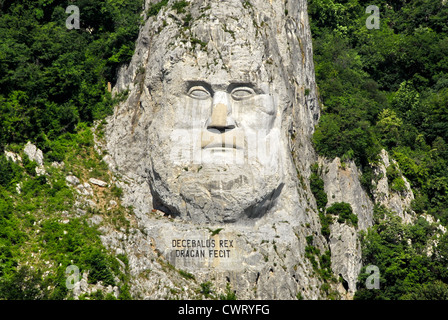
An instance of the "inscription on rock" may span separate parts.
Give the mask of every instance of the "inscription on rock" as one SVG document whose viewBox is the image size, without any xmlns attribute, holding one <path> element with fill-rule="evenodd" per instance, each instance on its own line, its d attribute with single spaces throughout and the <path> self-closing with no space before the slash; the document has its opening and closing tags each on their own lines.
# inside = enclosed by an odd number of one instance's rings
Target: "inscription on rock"
<svg viewBox="0 0 448 320">
<path fill-rule="evenodd" d="M 213 258 L 229 258 L 231 254 L 232 248 L 234 248 L 234 240 L 223 239 L 219 240 L 211 239 L 201 240 L 193 239 L 172 239 L 172 246 L 174 249 L 176 259 L 177 258 L 206 258 L 204 257 Z"/>
</svg>

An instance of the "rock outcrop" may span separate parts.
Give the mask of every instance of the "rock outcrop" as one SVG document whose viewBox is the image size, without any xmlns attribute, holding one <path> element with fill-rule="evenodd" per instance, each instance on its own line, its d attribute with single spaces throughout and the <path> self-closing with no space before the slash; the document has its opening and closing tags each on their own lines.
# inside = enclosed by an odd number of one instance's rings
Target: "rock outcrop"
<svg viewBox="0 0 448 320">
<path fill-rule="evenodd" d="M 143 17 L 145 22 L 140 31 L 131 63 L 120 70 L 113 94 L 126 96 L 107 120 L 105 148 L 108 154 L 104 159 L 117 177 L 115 184 L 123 190 L 122 204 L 133 208 L 136 227 L 127 231 L 102 228 L 102 242 L 111 250 L 128 257 L 132 296 L 143 299 L 195 298 L 200 284 L 212 283 L 216 294 L 232 289 L 240 299 L 325 299 L 339 291 L 339 298 L 350 299 L 356 290 L 356 281 L 362 265 L 358 232 L 373 224 L 373 203 L 359 183 L 360 172 L 352 162 L 342 167 L 338 158 L 332 161 L 318 158 L 309 140 L 320 117 L 314 73 L 311 35 L 308 21 L 306 1 L 254 0 L 208 0 L 184 2 L 181 8 L 170 1 L 155 12 L 154 1 L 146 0 Z M 320 164 L 329 206 L 335 202 L 349 202 L 358 220 L 358 227 L 337 222 L 331 224 L 328 240 L 323 236 L 315 200 L 310 190 L 310 168 L 317 160 Z M 325 280 L 319 276 L 319 256 L 330 250 L 331 268 L 337 280 L 330 283 L 331 291 L 322 286 Z M 390 193 L 377 201 L 389 205 L 395 201 Z M 401 202 L 402 214 L 409 202 Z"/>
<path fill-rule="evenodd" d="M 336 220 L 330 227 L 330 234 L 329 243 L 331 252 L 332 268 L 333 272 L 343 278 L 347 285 L 347 290 L 348 297 L 352 297 L 356 290 L 356 284 L 358 276 L 362 266 L 361 245 L 359 239 L 359 230 L 365 230 L 373 224 L 373 203 L 360 184 L 360 174 L 359 170 L 353 162 L 349 162 L 342 165 L 341 160 L 337 157 L 331 161 L 320 158 L 318 162 L 322 172 L 322 177 L 324 181 L 324 186 L 328 201 L 327 208 L 334 203 L 341 202 L 349 203 L 351 205 L 353 212 L 358 218 L 358 227 L 339 223 Z"/>
<path fill-rule="evenodd" d="M 140 32 L 133 61 L 121 70 L 114 91 L 115 95 L 128 90 L 127 99 L 117 107 L 107 126 L 107 163 L 121 177 L 116 184 L 124 190 L 122 203 L 133 207 L 138 226 L 132 236 L 108 231 L 102 241 L 110 248 L 128 255 L 134 281 L 133 294 L 143 298 L 165 298 L 175 292 L 177 297 L 191 298 L 186 280 L 165 270 L 167 264 L 191 274 L 198 283 L 213 281 L 217 291 L 224 291 L 228 282 L 239 298 L 260 298 L 289 299 L 297 297 L 317 299 L 326 295 L 320 289 L 322 282 L 305 256 L 306 238 L 311 236 L 313 245 L 323 252 L 329 248 L 320 233 L 320 225 L 307 180 L 310 165 L 316 160 L 310 141 L 310 137 L 319 118 L 310 34 L 305 1 L 235 1 L 193 1 L 181 10 L 174 9 L 172 0 L 155 16 L 148 17 Z M 208 157 L 204 137 L 224 148 L 224 132 L 237 151 L 240 143 L 245 152 L 241 157 Z M 201 152 L 202 158 L 197 162 L 194 138 L 185 140 L 185 135 L 198 132 L 201 139 L 197 152 Z M 255 141 L 255 152 L 249 143 L 253 137 Z M 146 10 L 153 4 L 147 1 Z"/>
<path fill-rule="evenodd" d="M 37 165 L 35 169 L 37 175 L 44 175 L 46 172 L 44 166 L 44 159 L 43 152 L 30 142 L 29 142 L 25 145 L 24 150 L 24 152 L 28 157 L 31 161 L 36 161 Z"/>
<path fill-rule="evenodd" d="M 380 161 L 373 166 L 374 176 L 372 183 L 372 197 L 369 196 L 361 185 L 361 173 L 353 161 L 343 162 L 338 157 L 330 161 L 320 157 L 318 162 L 328 200 L 327 207 L 337 202 L 344 202 L 350 204 L 354 214 L 358 217 L 357 227 L 350 225 L 334 222 L 330 227 L 330 234 L 329 242 L 333 272 L 343 278 L 347 285 L 347 291 L 339 291 L 350 299 L 356 291 L 356 284 L 362 265 L 362 255 L 359 231 L 365 231 L 374 224 L 373 214 L 374 204 L 383 205 L 401 217 L 403 222 L 410 223 L 415 220 L 415 215 L 410 208 L 411 201 L 414 197 L 408 181 L 402 174 L 396 161 L 389 158 L 386 151 L 382 150 L 380 154 Z M 404 187 L 400 192 L 393 190 L 389 187 L 392 183 L 386 172 L 388 167 L 393 163 L 395 167 L 397 178 L 402 180 Z"/>
<path fill-rule="evenodd" d="M 373 190 L 373 194 L 376 203 L 383 205 L 395 212 L 401 217 L 403 222 L 410 223 L 414 221 L 415 215 L 410 208 L 411 201 L 415 198 L 409 183 L 399 169 L 398 164 L 394 159 L 390 159 L 388 153 L 383 149 L 380 154 L 380 161 L 374 168 L 375 178 L 373 182 L 374 186 Z M 388 168 L 395 172 L 396 177 L 391 178 L 391 174 L 388 175 Z"/>
</svg>

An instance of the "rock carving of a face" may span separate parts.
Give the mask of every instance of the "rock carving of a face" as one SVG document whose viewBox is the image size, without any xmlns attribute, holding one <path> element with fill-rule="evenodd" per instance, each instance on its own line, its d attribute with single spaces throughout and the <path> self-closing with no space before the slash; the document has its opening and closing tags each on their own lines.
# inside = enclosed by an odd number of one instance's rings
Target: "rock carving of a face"
<svg viewBox="0 0 448 320">
<path fill-rule="evenodd" d="M 182 76 L 164 84 L 165 103 L 154 120 L 160 123 L 151 135 L 150 142 L 153 151 L 150 155 L 152 163 L 151 179 L 150 183 L 158 206 L 174 215 L 179 215 L 195 222 L 233 222 L 261 216 L 269 209 L 281 186 L 280 136 L 279 123 L 274 95 L 270 91 L 269 84 L 246 82 L 236 79 L 224 78 L 221 73 L 218 77 L 210 76 L 207 80 L 189 76 L 182 72 Z"/>
<path fill-rule="evenodd" d="M 273 205 L 283 186 L 284 161 L 286 147 L 281 128 L 282 118 L 279 93 L 282 84 L 270 81 L 261 56 L 252 56 L 239 45 L 235 44 L 229 57 L 229 67 L 209 68 L 210 53 L 195 56 L 183 53 L 161 58 L 165 60 L 160 77 L 163 81 L 157 83 L 157 106 L 149 131 L 148 145 L 150 164 L 148 174 L 155 208 L 197 223 L 215 223 L 248 221 L 265 215 Z"/>
</svg>

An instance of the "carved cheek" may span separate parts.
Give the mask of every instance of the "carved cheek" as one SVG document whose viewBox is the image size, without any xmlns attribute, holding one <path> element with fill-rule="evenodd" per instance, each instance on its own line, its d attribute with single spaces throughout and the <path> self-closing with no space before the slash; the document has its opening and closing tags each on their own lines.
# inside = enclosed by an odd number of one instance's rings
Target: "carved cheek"
<svg viewBox="0 0 448 320">
<path fill-rule="evenodd" d="M 274 103 L 274 100 L 272 96 L 268 94 L 261 94 L 254 98 L 255 102 L 259 107 L 260 110 L 265 113 L 273 117 L 275 117 L 276 109 L 277 109 Z"/>
<path fill-rule="evenodd" d="M 189 129 L 202 128 L 207 119 L 210 115 L 211 99 L 202 100 L 192 99 L 188 97 L 184 97 L 182 98 L 178 98 L 174 107 L 175 127 Z"/>
<path fill-rule="evenodd" d="M 234 108 L 234 113 L 237 119 L 242 126 L 248 129 L 255 130 L 268 130 L 272 129 L 275 120 L 276 112 L 276 107 L 271 96 L 266 94 L 256 96 L 252 99 L 245 101 L 241 101 L 237 103 Z"/>
</svg>

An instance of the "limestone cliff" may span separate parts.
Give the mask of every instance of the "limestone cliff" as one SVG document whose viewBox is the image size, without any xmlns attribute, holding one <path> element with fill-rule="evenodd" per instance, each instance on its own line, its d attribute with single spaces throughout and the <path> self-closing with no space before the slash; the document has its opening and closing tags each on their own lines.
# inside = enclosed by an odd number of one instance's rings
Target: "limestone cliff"
<svg viewBox="0 0 448 320">
<path fill-rule="evenodd" d="M 320 116 L 314 72 L 311 35 L 308 21 L 306 1 L 254 0 L 202 0 L 181 2 L 146 1 L 143 16 L 145 23 L 141 28 L 132 62 L 120 70 L 113 92 L 127 97 L 107 120 L 106 143 L 102 146 L 109 153 L 104 159 L 117 177 L 116 184 L 123 189 L 122 203 L 133 208 L 135 216 L 134 226 L 130 231 L 103 229 L 102 243 L 118 254 L 126 254 L 129 260 L 133 297 L 146 299 L 195 298 L 202 291 L 212 292 L 216 295 L 231 291 L 240 299 L 303 299 L 351 298 L 356 289 L 356 280 L 361 267 L 361 253 L 358 232 L 372 225 L 373 203 L 360 186 L 358 169 L 352 162 L 342 170 L 340 160 L 319 159 L 309 141 Z M 267 149 L 266 163 L 259 159 L 249 164 L 234 165 L 194 161 L 194 138 L 189 143 L 180 133 L 173 139 L 173 132 L 188 134 L 195 131 L 195 125 L 203 125 L 218 137 L 233 133 L 240 127 L 260 126 L 278 134 Z M 310 190 L 310 166 L 317 161 L 323 168 L 322 176 L 329 202 L 349 202 L 359 219 L 358 228 L 337 222 L 332 225 L 328 241 L 321 233 L 321 226 L 315 200 Z M 327 252 L 331 257 L 332 277 L 322 277 Z M 379 202 L 398 204 L 391 194 L 384 195 L 375 194 Z M 194 108 L 209 108 L 205 117 Z M 250 96 L 245 103 L 240 103 L 245 94 Z M 258 108 L 264 112 L 257 114 L 250 113 Z M 401 212 L 410 203 L 404 200 Z M 235 132 L 234 148 L 239 137 Z M 200 142 L 198 152 L 205 148 Z"/>
<path fill-rule="evenodd" d="M 286 299 L 298 297 L 313 299 L 322 298 L 326 294 L 320 290 L 322 282 L 304 252 L 307 245 L 319 248 L 322 253 L 328 248 L 325 240 L 320 234 L 319 222 L 306 178 L 315 156 L 310 143 L 310 136 L 319 117 L 313 66 L 311 39 L 307 16 L 306 1 L 193 1 L 179 10 L 171 0 L 154 16 L 147 16 L 148 9 L 155 8 L 150 1 L 145 4 L 145 23 L 141 30 L 132 62 L 121 70 L 113 93 L 128 91 L 127 100 L 117 106 L 113 117 L 108 119 L 107 136 L 107 161 L 120 178 L 117 184 L 124 189 L 123 203 L 133 207 L 138 226 L 130 236 L 110 230 L 103 238 L 105 245 L 128 255 L 134 283 L 133 292 L 135 296 L 146 298 L 165 298 L 172 296 L 191 299 L 194 286 L 211 281 L 217 292 L 224 292 L 227 282 L 239 298 L 263 298 Z M 274 123 L 280 134 L 278 142 L 285 148 L 279 149 L 282 185 L 269 200 L 270 206 L 262 216 L 244 216 L 234 223 L 226 223 L 218 217 L 226 207 L 208 207 L 206 216 L 192 206 L 183 210 L 183 199 L 177 200 L 177 193 L 167 193 L 175 187 L 163 182 L 160 177 L 168 174 L 166 161 L 158 163 L 170 150 L 165 143 L 152 144 L 147 141 L 158 141 L 150 132 L 162 136 L 174 130 L 169 118 L 176 118 L 182 107 L 170 108 L 177 100 L 169 94 L 184 85 L 181 79 L 188 77 L 209 81 L 213 85 L 228 78 L 241 82 L 261 83 L 273 98 L 277 109 Z M 186 166 L 179 169 L 178 176 L 205 173 L 200 183 L 214 177 L 205 175 L 210 167 Z M 229 188 L 233 197 L 261 199 L 256 190 L 239 190 L 232 182 Z M 169 272 L 166 266 L 171 266 L 193 276 L 184 278 L 175 272 Z M 195 202 L 210 203 L 205 196 L 195 193 Z M 239 122 L 256 121 L 262 118 L 249 116 Z M 169 93 L 163 88 L 175 83 Z M 241 203 L 236 199 L 230 211 Z M 312 236 L 312 243 L 307 243 L 306 236 Z M 218 200 L 210 190 L 214 204 Z M 244 168 L 237 174 L 245 176 Z"/>
<path fill-rule="evenodd" d="M 357 227 L 336 222 L 330 226 L 331 235 L 328 243 L 331 250 L 332 266 L 333 272 L 341 276 L 347 283 L 347 297 L 352 297 L 356 290 L 357 279 L 362 266 L 362 255 L 359 237 L 359 231 L 366 230 L 373 225 L 373 208 L 375 204 L 382 205 L 395 212 L 406 223 L 412 223 L 415 219 L 415 215 L 410 208 L 411 201 L 414 197 L 409 184 L 406 179 L 399 170 L 396 160 L 390 159 L 386 151 L 381 150 L 379 164 L 373 165 L 374 177 L 372 183 L 372 198 L 367 193 L 360 184 L 361 172 L 353 162 L 343 163 L 338 157 L 330 161 L 320 157 L 318 162 L 321 169 L 328 201 L 327 207 L 337 202 L 349 203 L 358 218 L 358 223 Z M 386 173 L 386 169 L 392 164 L 396 165 L 397 176 L 405 182 L 404 188 L 399 192 L 390 189 L 391 182 Z"/>
</svg>

